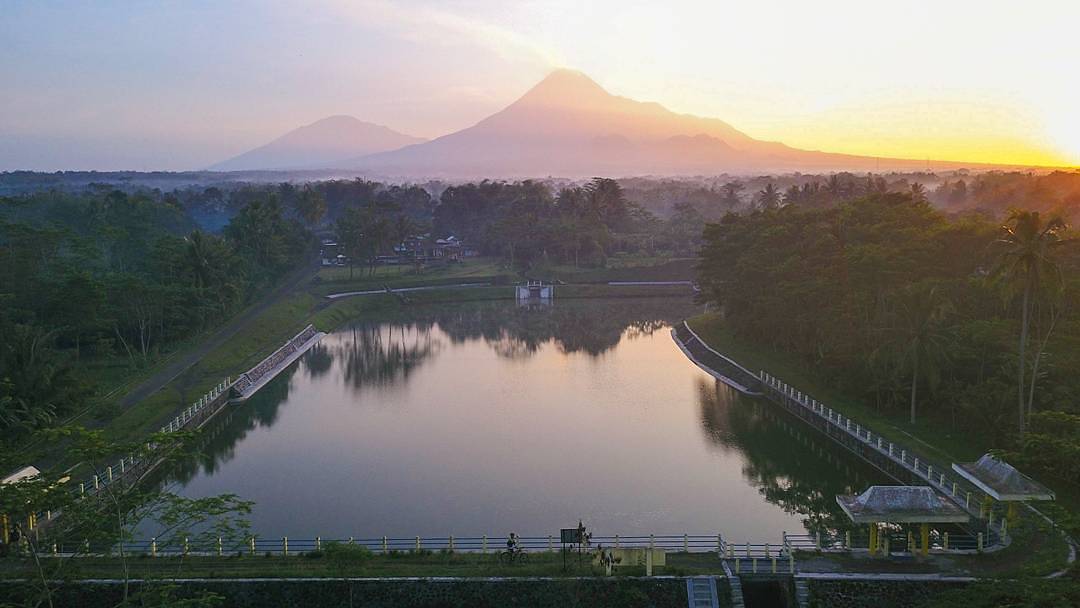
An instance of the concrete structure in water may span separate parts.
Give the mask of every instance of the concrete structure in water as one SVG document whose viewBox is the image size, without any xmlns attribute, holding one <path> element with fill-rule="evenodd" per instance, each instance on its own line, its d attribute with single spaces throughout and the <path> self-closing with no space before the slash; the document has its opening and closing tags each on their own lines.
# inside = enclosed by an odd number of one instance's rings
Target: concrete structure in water
<svg viewBox="0 0 1080 608">
<path fill-rule="evenodd" d="M 550 284 L 546 284 L 538 280 L 534 281 L 530 280 L 524 285 L 517 285 L 515 288 L 517 302 L 520 302 L 532 300 L 549 301 L 554 297 L 554 285 Z"/>
<path fill-rule="evenodd" d="M 869 524 L 870 538 L 870 555 L 875 555 L 880 543 L 877 532 L 880 524 L 899 523 L 919 523 L 921 528 L 921 552 L 924 557 L 929 552 L 929 523 L 966 523 L 970 516 L 961 508 L 949 501 L 942 498 L 929 486 L 872 486 L 860 495 L 838 495 L 836 501 L 848 517 L 856 524 Z"/>
</svg>

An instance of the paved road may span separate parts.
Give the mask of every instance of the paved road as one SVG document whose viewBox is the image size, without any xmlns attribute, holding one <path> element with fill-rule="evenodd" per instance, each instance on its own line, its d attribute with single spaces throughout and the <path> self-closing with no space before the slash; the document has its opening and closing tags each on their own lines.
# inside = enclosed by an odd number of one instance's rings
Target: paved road
<svg viewBox="0 0 1080 608">
<path fill-rule="evenodd" d="M 290 295 L 303 285 L 318 271 L 318 267 L 311 265 L 293 272 L 284 283 L 256 304 L 218 329 L 214 334 L 196 347 L 172 360 L 162 369 L 130 391 L 117 402 L 122 409 L 127 409 L 145 399 L 167 385 L 194 365 L 213 350 L 221 346 L 256 319 L 271 306 Z"/>
</svg>

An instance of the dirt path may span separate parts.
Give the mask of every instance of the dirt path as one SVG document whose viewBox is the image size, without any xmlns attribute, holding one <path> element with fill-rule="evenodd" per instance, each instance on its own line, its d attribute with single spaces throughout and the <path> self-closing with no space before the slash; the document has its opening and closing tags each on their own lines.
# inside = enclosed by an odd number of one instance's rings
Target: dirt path
<svg viewBox="0 0 1080 608">
<path fill-rule="evenodd" d="M 221 346 L 241 330 L 245 328 L 270 307 L 293 293 L 311 278 L 318 270 L 318 266 L 310 265 L 294 271 L 285 282 L 257 303 L 221 327 L 212 335 L 196 347 L 171 361 L 163 368 L 131 390 L 118 401 L 120 408 L 125 411 L 163 388 L 198 362 L 213 350 Z"/>
</svg>

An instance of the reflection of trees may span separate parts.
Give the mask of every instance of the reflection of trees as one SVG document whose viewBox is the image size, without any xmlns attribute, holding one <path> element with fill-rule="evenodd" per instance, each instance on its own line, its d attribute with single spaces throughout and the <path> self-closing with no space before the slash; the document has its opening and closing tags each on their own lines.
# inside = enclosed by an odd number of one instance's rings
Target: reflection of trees
<svg viewBox="0 0 1080 608">
<path fill-rule="evenodd" d="M 314 379 L 323 376 L 331 369 L 333 361 L 333 355 L 328 347 L 320 341 L 313 345 L 309 351 L 302 359 L 306 370 L 309 376 Z"/>
<path fill-rule="evenodd" d="M 484 339 L 499 355 L 513 358 L 529 356 L 547 342 L 553 341 L 562 353 L 582 352 L 597 357 L 617 345 L 622 338 L 632 339 L 666 327 L 694 313 L 696 309 L 688 299 L 658 298 L 557 301 L 553 306 L 530 308 L 511 306 L 503 302 L 475 304 L 432 311 L 421 318 L 430 323 L 437 323 L 440 328 L 455 344 L 471 339 Z"/>
<path fill-rule="evenodd" d="M 227 406 L 201 430 L 197 448 L 198 455 L 179 463 L 168 473 L 167 479 L 186 484 L 201 471 L 212 474 L 235 456 L 235 448 L 249 432 L 259 427 L 270 427 L 276 422 L 281 404 L 288 398 L 292 378 L 299 366 L 295 363 L 281 371 L 280 375 L 265 386 L 245 403 Z"/>
<path fill-rule="evenodd" d="M 725 450 L 737 449 L 745 455 L 744 477 L 759 488 L 759 492 L 770 502 L 778 505 L 787 512 L 804 516 L 804 524 L 809 530 L 845 529 L 851 525 L 834 500 L 836 495 L 860 492 L 872 481 L 883 479 L 882 475 L 800 421 L 781 411 L 776 405 L 760 400 L 748 399 L 718 381 L 700 380 L 699 388 L 702 428 L 707 438 L 715 445 Z"/>
<path fill-rule="evenodd" d="M 346 383 L 358 389 L 371 385 L 390 385 L 406 378 L 438 350 L 439 342 L 431 335 L 430 326 L 413 326 L 411 332 L 405 325 L 383 324 L 367 324 L 350 326 L 341 343 L 338 354 L 343 362 L 343 373 Z"/>
</svg>

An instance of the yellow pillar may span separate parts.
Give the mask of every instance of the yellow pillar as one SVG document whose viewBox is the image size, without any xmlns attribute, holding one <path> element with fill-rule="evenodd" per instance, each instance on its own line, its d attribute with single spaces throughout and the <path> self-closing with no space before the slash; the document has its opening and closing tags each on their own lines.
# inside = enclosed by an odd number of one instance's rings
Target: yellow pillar
<svg viewBox="0 0 1080 608">
<path fill-rule="evenodd" d="M 1016 502 L 1009 502 L 1008 505 L 1007 516 L 1010 523 L 1014 523 L 1017 516 Z"/>
<path fill-rule="evenodd" d="M 927 523 L 921 523 L 921 552 L 924 557 L 928 555 L 929 549 L 929 527 Z"/>
<path fill-rule="evenodd" d="M 7 514 L 0 514 L 0 535 L 2 535 L 3 543 L 7 545 L 10 541 L 9 530 L 9 523 Z"/>
<path fill-rule="evenodd" d="M 869 553 L 871 557 L 876 556 L 877 542 L 877 523 L 872 523 L 869 527 Z"/>
</svg>

